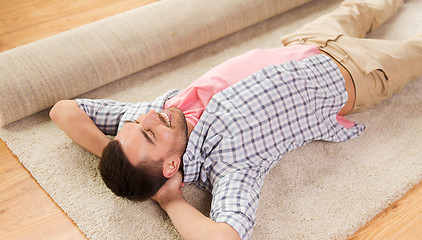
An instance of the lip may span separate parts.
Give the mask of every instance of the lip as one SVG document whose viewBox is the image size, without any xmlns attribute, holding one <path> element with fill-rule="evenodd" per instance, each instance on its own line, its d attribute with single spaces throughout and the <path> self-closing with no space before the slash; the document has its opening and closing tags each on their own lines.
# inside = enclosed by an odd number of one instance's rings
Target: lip
<svg viewBox="0 0 422 240">
<path fill-rule="evenodd" d="M 172 125 L 172 116 L 171 112 L 167 110 L 163 110 L 159 115 L 160 115 L 168 127 L 171 127 Z"/>
</svg>

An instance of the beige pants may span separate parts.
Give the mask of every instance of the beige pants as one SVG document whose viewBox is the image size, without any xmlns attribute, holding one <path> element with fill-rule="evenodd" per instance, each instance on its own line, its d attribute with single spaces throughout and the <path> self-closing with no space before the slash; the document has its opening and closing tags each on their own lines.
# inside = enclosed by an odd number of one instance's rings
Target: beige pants
<svg viewBox="0 0 422 240">
<path fill-rule="evenodd" d="M 282 42 L 285 46 L 297 44 L 315 45 L 321 50 L 328 53 L 347 69 L 352 77 L 355 87 L 356 97 L 353 112 L 364 110 L 386 99 L 399 91 L 410 81 L 422 75 L 422 34 L 409 40 L 403 41 L 396 41 L 376 39 L 364 39 L 365 35 L 377 27 L 394 14 L 403 3 L 403 0 L 345 0 L 339 7 L 331 13 L 321 17 L 301 28 L 297 31 L 282 38 Z"/>
</svg>

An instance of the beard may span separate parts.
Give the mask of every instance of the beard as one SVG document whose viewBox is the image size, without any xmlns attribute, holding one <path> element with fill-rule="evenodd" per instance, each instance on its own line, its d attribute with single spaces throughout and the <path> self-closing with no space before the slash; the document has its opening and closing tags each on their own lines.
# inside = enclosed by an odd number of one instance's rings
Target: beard
<svg viewBox="0 0 422 240">
<path fill-rule="evenodd" d="M 170 107 L 168 110 L 173 114 L 174 114 L 173 118 L 174 122 L 172 123 L 177 131 L 177 135 L 181 137 L 176 140 L 173 150 L 177 152 L 182 152 L 181 156 L 182 155 L 183 155 L 186 149 L 188 141 L 189 136 L 188 134 L 188 130 L 186 118 L 183 112 L 179 108 L 175 107 Z"/>
</svg>

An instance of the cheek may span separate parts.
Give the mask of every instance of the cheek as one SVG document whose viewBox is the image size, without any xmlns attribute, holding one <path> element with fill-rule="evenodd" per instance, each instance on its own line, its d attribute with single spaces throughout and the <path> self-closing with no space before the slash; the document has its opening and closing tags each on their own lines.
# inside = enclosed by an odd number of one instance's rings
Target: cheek
<svg viewBox="0 0 422 240">
<path fill-rule="evenodd" d="M 162 131 L 161 136 L 161 141 L 165 144 L 172 143 L 176 138 L 175 139 L 175 134 L 173 132 L 169 131 Z"/>
</svg>

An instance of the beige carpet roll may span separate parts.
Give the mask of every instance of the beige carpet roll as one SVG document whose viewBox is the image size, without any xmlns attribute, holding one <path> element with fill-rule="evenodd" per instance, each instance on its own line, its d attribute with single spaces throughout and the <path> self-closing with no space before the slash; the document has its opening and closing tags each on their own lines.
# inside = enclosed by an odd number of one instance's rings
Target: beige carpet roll
<svg viewBox="0 0 422 240">
<path fill-rule="evenodd" d="M 216 1 L 202 0 L 169 0 L 158 2 L 95 22 L 72 30 L 4 52 L 0 54 L 0 122 L 2 126 L 52 106 L 57 100 L 72 98 L 188 51 L 302 4 L 311 0 L 220 0 Z"/>
</svg>

